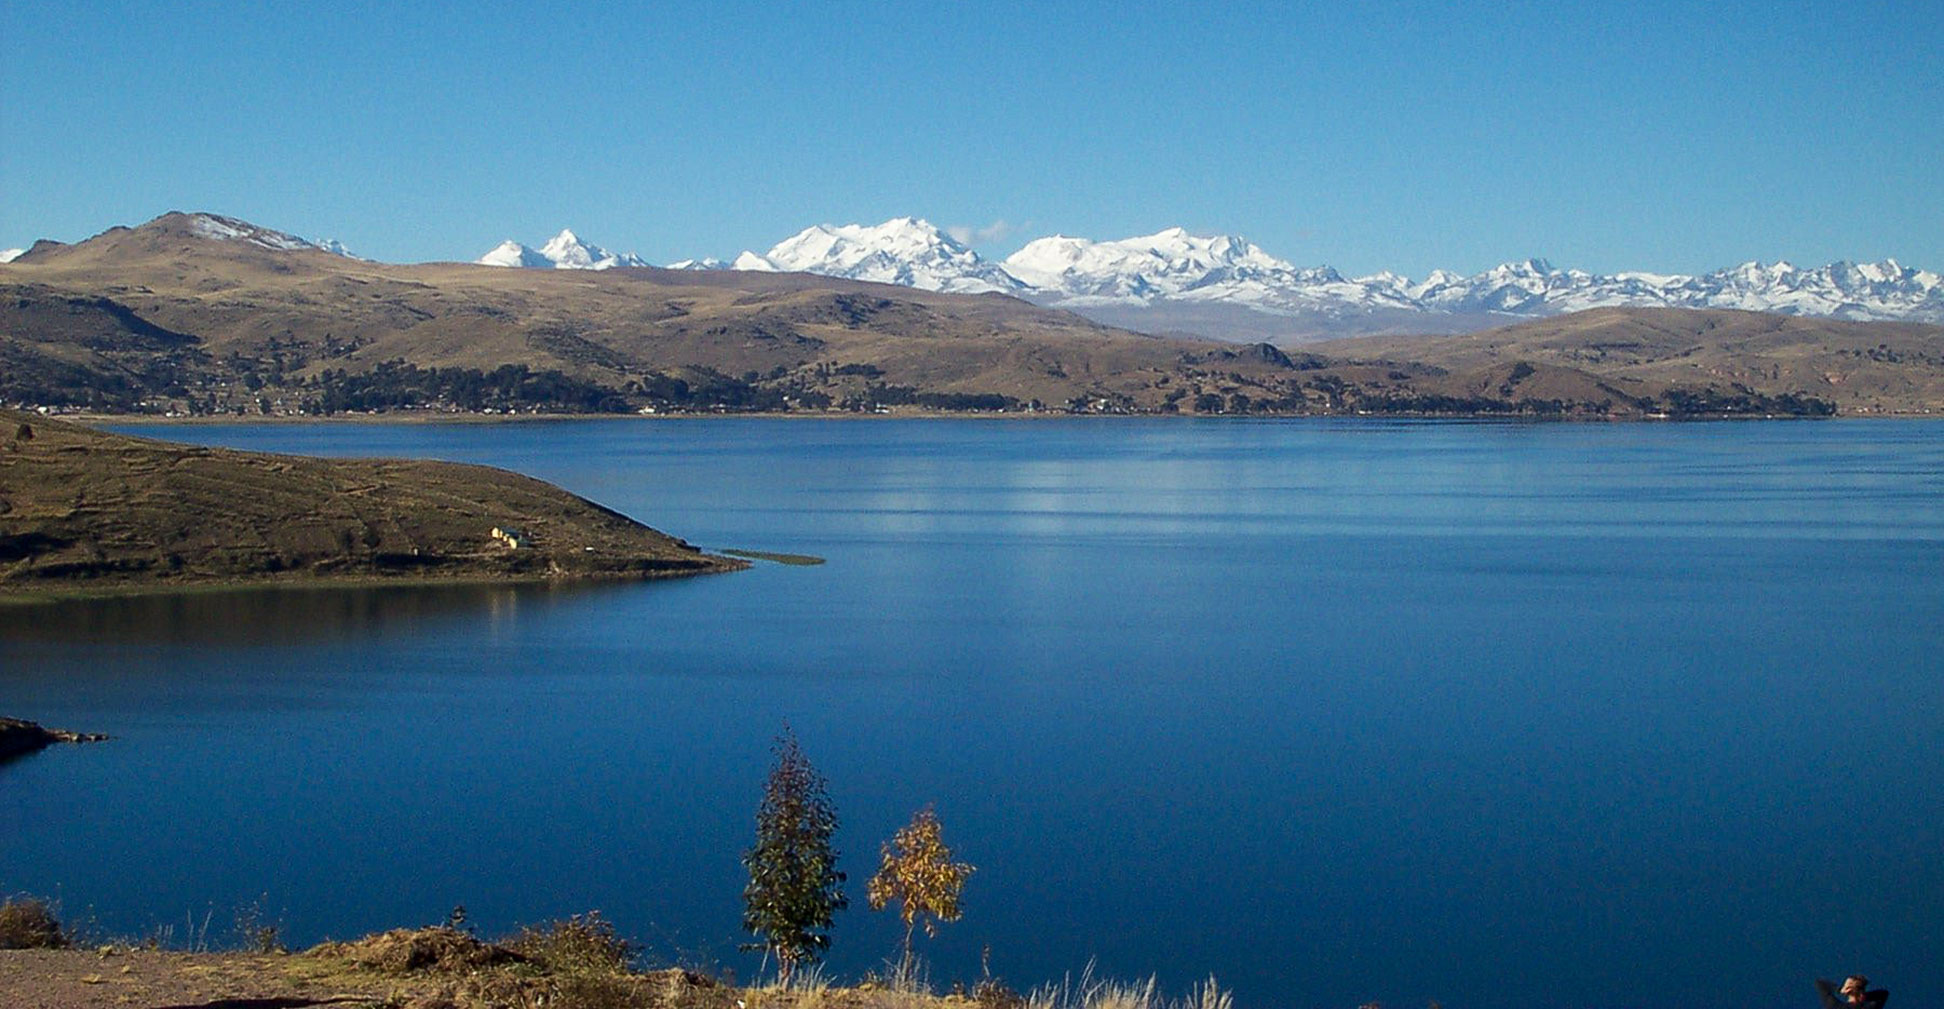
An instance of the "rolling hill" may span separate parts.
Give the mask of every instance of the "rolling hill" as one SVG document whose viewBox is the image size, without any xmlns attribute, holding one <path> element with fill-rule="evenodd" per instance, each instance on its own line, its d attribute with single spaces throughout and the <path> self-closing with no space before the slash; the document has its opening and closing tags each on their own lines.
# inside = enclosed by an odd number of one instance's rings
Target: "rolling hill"
<svg viewBox="0 0 1944 1009">
<path fill-rule="evenodd" d="M 1746 390 L 1819 399 L 1845 414 L 1924 413 L 1944 409 L 1944 327 L 1907 323 L 1863 323 L 1728 310 L 1635 309 L 1606 308 L 1469 334 L 1441 336 L 1370 336 L 1315 345 L 1317 353 L 1355 359 L 1410 361 L 1459 375 L 1481 375 L 1521 363 L 1553 373 L 1572 372 L 1596 376 L 1615 387 L 1635 391 L 1672 388 Z"/>
</svg>

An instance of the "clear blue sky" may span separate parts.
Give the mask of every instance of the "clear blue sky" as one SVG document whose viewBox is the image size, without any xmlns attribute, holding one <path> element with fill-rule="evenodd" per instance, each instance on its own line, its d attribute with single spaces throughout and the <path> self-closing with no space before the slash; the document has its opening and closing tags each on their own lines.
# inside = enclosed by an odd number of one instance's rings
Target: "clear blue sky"
<svg viewBox="0 0 1944 1009">
<path fill-rule="evenodd" d="M 1446 4 L 726 4 L 96 3 L 0 0 L 0 246 L 78 238 L 175 209 L 220 211 L 394 261 L 473 258 L 508 236 L 535 244 L 567 225 L 591 241 L 661 261 L 763 248 L 807 225 L 918 215 L 949 227 L 1008 222 L 1018 230 L 976 246 L 995 257 L 1042 233 L 1119 238 L 1172 226 L 1242 234 L 1288 260 L 1362 271 L 1474 270 L 1528 255 L 1595 270 L 1701 271 L 1753 258 L 1811 263 L 1889 257 L 1944 271 L 1944 3 L 1792 3 Z"/>
</svg>

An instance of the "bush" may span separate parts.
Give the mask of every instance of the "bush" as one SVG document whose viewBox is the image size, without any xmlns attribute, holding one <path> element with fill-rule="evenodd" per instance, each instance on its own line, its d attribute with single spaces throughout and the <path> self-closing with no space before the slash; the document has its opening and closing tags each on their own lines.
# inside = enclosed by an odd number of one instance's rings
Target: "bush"
<svg viewBox="0 0 1944 1009">
<path fill-rule="evenodd" d="M 556 973 L 622 973 L 630 967 L 636 952 L 630 943 L 617 937 L 613 924 L 604 919 L 597 910 L 539 926 L 529 926 L 504 943 L 507 948 L 548 971 Z"/>
<path fill-rule="evenodd" d="M 47 902 L 36 898 L 7 899 L 0 906 L 0 949 L 57 949 L 69 947 L 69 940 Z"/>
</svg>

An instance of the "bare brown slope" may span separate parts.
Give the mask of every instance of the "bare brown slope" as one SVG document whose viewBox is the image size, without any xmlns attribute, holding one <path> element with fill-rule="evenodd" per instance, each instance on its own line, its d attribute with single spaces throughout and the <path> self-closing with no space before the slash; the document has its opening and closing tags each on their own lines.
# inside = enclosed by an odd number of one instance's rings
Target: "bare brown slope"
<svg viewBox="0 0 1944 1009">
<path fill-rule="evenodd" d="M 1830 401 L 1841 413 L 1928 413 L 1944 408 L 1944 327 L 1907 323 L 1863 323 L 1725 310 L 1611 308 L 1595 310 L 1469 334 L 1445 336 L 1372 336 L 1315 345 L 1315 352 L 1348 358 L 1414 361 L 1456 373 L 1481 372 L 1522 362 L 1541 368 L 1568 369 L 1635 393 L 1664 388 L 1743 388 L 1771 396 L 1792 394 Z"/>
<path fill-rule="evenodd" d="M 114 434 L 0 410 L 0 595 L 72 587 L 131 588 L 222 582 L 384 578 L 527 579 L 574 577 L 652 577 L 736 569 L 742 562 L 702 554 L 688 545 L 544 482 L 487 467 L 428 461 L 320 459 L 191 447 Z M 493 537 L 494 527 L 517 529 L 523 540 L 516 548 Z"/>
</svg>

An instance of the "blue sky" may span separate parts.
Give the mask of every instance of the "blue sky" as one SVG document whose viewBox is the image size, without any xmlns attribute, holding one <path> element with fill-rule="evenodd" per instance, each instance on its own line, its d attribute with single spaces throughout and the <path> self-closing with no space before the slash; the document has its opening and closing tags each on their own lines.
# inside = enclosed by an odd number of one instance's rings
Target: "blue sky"
<svg viewBox="0 0 1944 1009">
<path fill-rule="evenodd" d="M 995 257 L 1042 233 L 1118 238 L 1173 226 L 1246 235 L 1276 256 L 1353 272 L 1475 270 L 1529 255 L 1594 270 L 1702 271 L 1753 258 L 1811 263 L 1886 258 L 1944 271 L 1944 3 L 1810 3 L 1454 4 L 820 3 L 782 4 L 101 4 L 0 0 L 0 246 L 78 238 L 175 209 L 220 211 L 392 261 L 473 258 L 508 236 L 536 244 L 566 225 L 592 241 L 659 261 L 764 248 L 811 223 L 873 222 L 906 214 L 973 229 L 1006 223 L 976 247 Z"/>
</svg>

